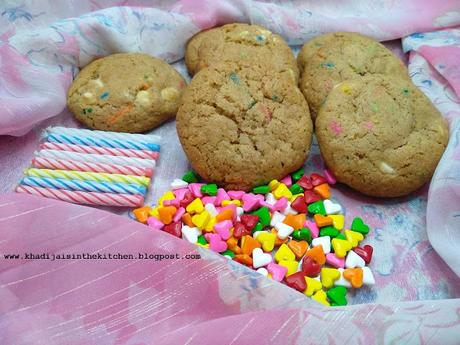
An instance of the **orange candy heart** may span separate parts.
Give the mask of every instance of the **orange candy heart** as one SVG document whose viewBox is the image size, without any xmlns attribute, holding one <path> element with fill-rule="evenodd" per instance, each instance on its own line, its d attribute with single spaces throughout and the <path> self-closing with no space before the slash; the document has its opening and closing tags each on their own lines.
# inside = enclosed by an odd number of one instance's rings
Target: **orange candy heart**
<svg viewBox="0 0 460 345">
<path fill-rule="evenodd" d="M 232 236 L 226 242 L 228 246 L 228 248 L 236 254 L 241 254 L 242 250 L 241 249 L 238 245 L 238 239 L 237 239 Z"/>
<path fill-rule="evenodd" d="M 255 239 L 252 236 L 246 235 L 242 237 L 241 242 L 241 249 L 243 254 L 252 255 L 252 253 L 253 249 L 257 248 L 261 248 L 261 246 L 260 242 Z"/>
<path fill-rule="evenodd" d="M 275 240 L 275 247 L 278 247 L 285 243 L 290 239 L 288 238 L 284 239 L 284 240 L 279 238 L 278 235 L 278 233 L 276 229 L 272 228 L 271 231 L 271 233 L 276 235 Z"/>
<path fill-rule="evenodd" d="M 231 209 L 225 209 L 216 216 L 216 221 L 217 223 L 225 220 L 232 220 L 233 218 L 233 210 Z"/>
<path fill-rule="evenodd" d="M 138 208 L 133 210 L 133 213 L 137 220 L 142 223 L 146 223 L 149 216 L 150 216 L 149 212 L 150 214 L 151 207 L 149 206 L 143 206 L 145 207 Z"/>
<path fill-rule="evenodd" d="M 348 268 L 343 271 L 343 274 L 344 278 L 348 280 L 354 288 L 361 288 L 363 284 L 363 272 L 362 268 Z"/>
<path fill-rule="evenodd" d="M 295 255 L 297 259 L 300 259 L 305 253 L 308 247 L 308 243 L 306 241 L 302 241 L 290 240 L 287 245 Z"/>
<path fill-rule="evenodd" d="M 324 199 L 329 199 L 331 195 L 329 187 L 330 186 L 326 183 L 325 183 L 314 187 L 314 189 L 313 190 Z"/>
<path fill-rule="evenodd" d="M 172 221 L 173 217 L 177 210 L 176 207 L 172 206 L 166 206 L 158 208 L 158 212 L 160 220 L 166 225 L 170 224 Z"/>
<path fill-rule="evenodd" d="M 303 228 L 305 224 L 306 218 L 306 214 L 300 213 L 302 214 L 294 215 L 290 214 L 286 216 L 286 218 L 282 222 L 294 228 L 294 230 L 297 230 Z"/>
<path fill-rule="evenodd" d="M 329 217 L 325 216 L 323 216 L 320 214 L 315 214 L 314 216 L 314 220 L 318 227 L 323 227 L 334 224 L 333 223 L 333 219 Z"/>
<path fill-rule="evenodd" d="M 236 256 L 235 254 L 234 260 L 240 263 L 248 266 L 252 266 L 253 265 L 253 261 L 251 257 L 249 255 L 245 254 L 237 254 Z"/>
<path fill-rule="evenodd" d="M 182 222 L 186 224 L 186 225 L 190 227 L 194 227 L 195 225 L 193 224 L 191 215 L 188 213 L 184 213 L 182 217 L 181 218 Z"/>
<path fill-rule="evenodd" d="M 311 257 L 317 263 L 321 265 L 324 265 L 326 261 L 326 258 L 323 249 L 321 245 L 319 245 L 317 246 L 312 248 L 306 252 L 306 256 Z"/>
</svg>

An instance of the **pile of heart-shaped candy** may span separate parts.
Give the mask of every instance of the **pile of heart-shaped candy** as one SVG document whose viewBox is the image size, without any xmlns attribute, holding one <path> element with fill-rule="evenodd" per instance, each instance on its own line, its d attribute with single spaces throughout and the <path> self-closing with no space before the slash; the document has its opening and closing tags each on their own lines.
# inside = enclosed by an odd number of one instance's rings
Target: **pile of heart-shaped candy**
<svg viewBox="0 0 460 345">
<path fill-rule="evenodd" d="M 255 187 L 250 194 L 243 191 L 227 191 L 212 184 L 199 183 L 196 174 L 189 170 L 181 179 L 175 179 L 171 184 L 172 191 L 166 192 L 154 207 L 146 206 L 134 210 L 133 215 L 139 221 L 155 229 L 162 230 L 203 247 L 208 248 L 255 270 L 261 274 L 277 281 L 282 282 L 323 304 L 337 306 L 347 304 L 346 296 L 347 288 L 357 288 L 375 283 L 372 271 L 365 265 L 371 262 L 373 249 L 370 245 L 358 246 L 370 229 L 359 217 L 353 219 L 350 227 L 344 231 L 345 219 L 341 205 L 331 200 L 330 185 L 335 184 L 335 179 L 329 171 L 325 170 L 324 177 L 315 173 L 307 176 L 302 169 L 278 181 L 274 180 L 267 185 Z"/>
</svg>

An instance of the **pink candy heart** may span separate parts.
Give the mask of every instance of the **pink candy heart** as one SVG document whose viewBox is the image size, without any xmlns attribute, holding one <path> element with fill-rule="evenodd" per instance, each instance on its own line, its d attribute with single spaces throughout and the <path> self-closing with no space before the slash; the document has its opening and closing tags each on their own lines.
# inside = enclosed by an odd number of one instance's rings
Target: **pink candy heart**
<svg viewBox="0 0 460 345">
<path fill-rule="evenodd" d="M 173 190 L 174 195 L 175 195 L 177 200 L 183 200 L 185 195 L 189 190 L 188 188 L 180 188 L 182 189 Z"/>
<path fill-rule="evenodd" d="M 226 191 L 222 188 L 219 188 L 217 192 L 217 195 L 215 201 L 215 206 L 220 206 L 224 200 L 230 200 L 230 198 Z"/>
<path fill-rule="evenodd" d="M 292 179 L 290 175 L 285 176 L 283 179 L 282 178 L 280 182 L 285 184 L 288 188 L 289 187 L 292 185 Z"/>
<path fill-rule="evenodd" d="M 214 229 L 220 236 L 223 240 L 226 240 L 230 238 L 230 229 L 231 229 L 233 225 L 231 221 L 227 220 L 224 220 L 224 221 L 217 223 L 214 225 Z"/>
<path fill-rule="evenodd" d="M 284 278 L 287 272 L 287 268 L 283 266 L 277 264 L 273 262 L 272 262 L 268 264 L 267 267 L 268 272 L 272 275 L 272 278 L 276 281 L 281 282 Z"/>
<path fill-rule="evenodd" d="M 310 220 L 306 220 L 305 225 L 308 229 L 310 229 L 313 238 L 314 238 L 318 237 L 319 233 L 319 229 L 315 222 Z"/>
<path fill-rule="evenodd" d="M 181 218 L 185 212 L 185 209 L 182 207 L 180 207 L 176 212 L 173 218 L 174 223 L 175 222 L 179 222 L 177 221 L 181 220 Z"/>
<path fill-rule="evenodd" d="M 241 199 L 245 193 L 244 191 L 236 191 L 230 190 L 232 191 L 228 191 L 228 196 L 232 199 L 234 199 L 241 200 Z"/>
<path fill-rule="evenodd" d="M 180 206 L 180 203 L 178 199 L 174 199 L 172 200 L 164 200 L 163 202 L 163 206 L 173 206 L 177 208 Z"/>
<path fill-rule="evenodd" d="M 332 266 L 336 268 L 344 268 L 345 266 L 345 258 L 338 258 L 334 253 L 330 253 L 326 255 L 326 262 Z"/>
<path fill-rule="evenodd" d="M 164 225 L 161 221 L 154 217 L 148 217 L 147 222 L 148 226 L 158 230 L 161 230 L 164 226 Z"/>
<path fill-rule="evenodd" d="M 260 205 L 260 199 L 255 195 L 251 193 L 247 193 L 242 196 L 243 206 L 243 210 L 246 212 L 253 210 L 259 207 Z"/>
<path fill-rule="evenodd" d="M 205 184 L 201 183 L 192 183 L 188 185 L 189 190 L 192 192 L 193 196 L 197 198 L 201 198 L 203 195 L 201 192 L 201 187 Z"/>
<path fill-rule="evenodd" d="M 214 251 L 219 253 L 223 252 L 228 249 L 226 248 L 228 247 L 226 242 L 222 240 L 219 234 L 206 233 L 205 236 L 206 239 L 209 243 L 209 248 Z"/>
<path fill-rule="evenodd" d="M 202 198 L 202 202 L 204 205 L 209 204 L 213 204 L 214 206 L 216 198 L 215 196 L 206 196 Z"/>
<path fill-rule="evenodd" d="M 328 184 L 333 185 L 337 183 L 335 176 L 327 169 L 325 169 L 324 172 L 325 177 L 328 183 Z"/>
<path fill-rule="evenodd" d="M 283 197 L 278 200 L 277 201 L 273 206 L 276 211 L 280 211 L 281 212 L 285 210 L 288 205 L 288 199 L 284 197 Z"/>
</svg>

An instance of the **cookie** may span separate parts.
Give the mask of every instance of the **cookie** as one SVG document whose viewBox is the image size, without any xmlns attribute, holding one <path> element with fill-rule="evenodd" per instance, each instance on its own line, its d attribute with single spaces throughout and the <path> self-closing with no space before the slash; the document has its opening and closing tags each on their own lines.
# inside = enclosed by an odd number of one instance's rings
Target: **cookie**
<svg viewBox="0 0 460 345">
<path fill-rule="evenodd" d="M 383 197 L 393 197 L 405 195 L 419 188 L 430 179 L 443 153 L 448 141 L 448 128 L 445 120 L 425 95 L 409 81 L 395 77 L 380 75 L 371 75 L 341 83 L 331 91 L 316 120 L 316 133 L 322 156 L 326 164 L 339 181 L 367 195 Z"/>
<path fill-rule="evenodd" d="M 367 75 L 378 74 L 392 75 L 409 79 L 407 70 L 403 63 L 393 53 L 378 42 L 368 37 L 355 33 L 337 32 L 320 36 L 306 43 L 301 50 L 298 56 L 298 63 L 302 71 L 299 86 L 307 100 L 314 121 L 321 105 L 335 85 L 343 81 Z"/>
<path fill-rule="evenodd" d="M 158 126 L 165 121 L 175 116 L 180 103 L 181 96 L 185 87 L 185 80 L 177 71 L 164 61 L 145 54 L 135 53 L 123 53 L 112 55 L 93 61 L 81 70 L 71 86 L 68 93 L 67 103 L 68 107 L 77 120 L 90 128 L 99 130 L 134 133 L 147 131 Z"/>
<path fill-rule="evenodd" d="M 229 189 L 248 190 L 255 186 L 267 183 L 273 179 L 279 179 L 302 166 L 308 155 L 312 137 L 312 124 L 307 104 L 300 91 L 288 76 L 280 74 L 259 63 L 245 65 L 234 63 L 222 63 L 204 69 L 197 73 L 185 92 L 177 116 L 176 126 L 181 143 L 192 166 L 204 179 Z"/>
<path fill-rule="evenodd" d="M 185 62 L 191 76 L 203 68 L 222 62 L 231 62 L 252 61 L 256 62 L 263 61 L 265 65 L 289 76 L 297 82 L 299 77 L 299 74 L 295 58 L 290 48 L 281 36 L 277 35 L 262 27 L 257 25 L 241 24 L 237 23 L 227 25 L 202 32 L 192 38 L 187 45 L 185 56 Z"/>
</svg>

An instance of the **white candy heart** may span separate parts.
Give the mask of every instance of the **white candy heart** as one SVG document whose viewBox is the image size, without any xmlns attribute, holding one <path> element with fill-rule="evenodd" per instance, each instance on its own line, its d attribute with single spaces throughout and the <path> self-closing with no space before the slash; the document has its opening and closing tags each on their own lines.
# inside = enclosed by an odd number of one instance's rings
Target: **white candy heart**
<svg viewBox="0 0 460 345">
<path fill-rule="evenodd" d="M 240 216 L 244 213 L 244 209 L 242 207 L 238 207 L 236 208 L 237 212 L 237 221 L 240 221 Z"/>
<path fill-rule="evenodd" d="M 198 239 L 198 235 L 199 237 L 201 235 L 201 231 L 199 228 L 195 227 L 190 227 L 186 225 L 185 224 L 182 228 L 182 236 L 188 241 L 192 243 L 197 243 Z"/>
<path fill-rule="evenodd" d="M 328 199 L 325 199 L 323 202 L 326 214 L 337 214 L 342 213 L 342 206 L 339 204 L 335 203 Z"/>
<path fill-rule="evenodd" d="M 267 265 L 273 261 L 272 257 L 269 253 L 264 253 L 262 249 L 260 248 L 255 248 L 252 253 L 253 265 L 254 268 L 259 268 Z"/>
<path fill-rule="evenodd" d="M 338 269 L 340 273 L 340 278 L 334 282 L 334 285 L 337 286 L 343 286 L 349 288 L 353 287 L 352 286 L 350 282 L 346 279 L 343 276 L 344 269 L 342 268 L 338 268 Z"/>
<path fill-rule="evenodd" d="M 311 243 L 313 247 L 315 247 L 319 245 L 322 245 L 323 251 L 326 254 L 330 253 L 331 249 L 331 241 L 330 236 L 322 236 L 320 237 L 314 238 Z"/>
<path fill-rule="evenodd" d="M 185 188 L 189 185 L 188 184 L 187 182 L 180 179 L 174 179 L 171 183 L 170 187 L 171 187 L 172 190 L 181 189 L 181 188 Z"/>
<path fill-rule="evenodd" d="M 362 258 L 357 254 L 353 251 L 352 250 L 348 252 L 345 262 L 345 266 L 346 268 L 350 268 L 361 267 L 361 268 L 365 266 L 365 262 L 363 258 Z"/>
<path fill-rule="evenodd" d="M 273 228 L 276 224 L 283 222 L 282 221 L 287 217 L 281 213 L 277 211 L 276 210 L 273 214 L 273 215 L 271 219 L 270 224 Z"/>
<path fill-rule="evenodd" d="M 217 209 L 216 208 L 214 205 L 214 204 L 209 203 L 205 205 L 205 210 L 209 213 L 211 217 L 216 217 L 218 213 Z"/>
<path fill-rule="evenodd" d="M 368 266 L 362 268 L 363 270 L 363 284 L 368 285 L 373 285 L 375 284 L 375 280 L 372 272 Z"/>
<path fill-rule="evenodd" d="M 262 267 L 260 268 L 255 271 L 262 275 L 266 277 L 267 277 L 269 272 L 268 272 L 266 268 Z"/>
<path fill-rule="evenodd" d="M 277 200 L 272 193 L 268 193 L 265 198 L 265 202 L 271 205 L 274 205 L 277 201 Z"/>
<path fill-rule="evenodd" d="M 288 204 L 284 211 L 283 212 L 284 215 L 290 215 L 288 214 L 295 215 L 299 213 L 291 207 L 289 202 Z"/>
<path fill-rule="evenodd" d="M 280 222 L 274 225 L 275 228 L 278 232 L 278 237 L 283 240 L 293 233 L 294 229 L 294 228 L 284 223 Z"/>
</svg>

